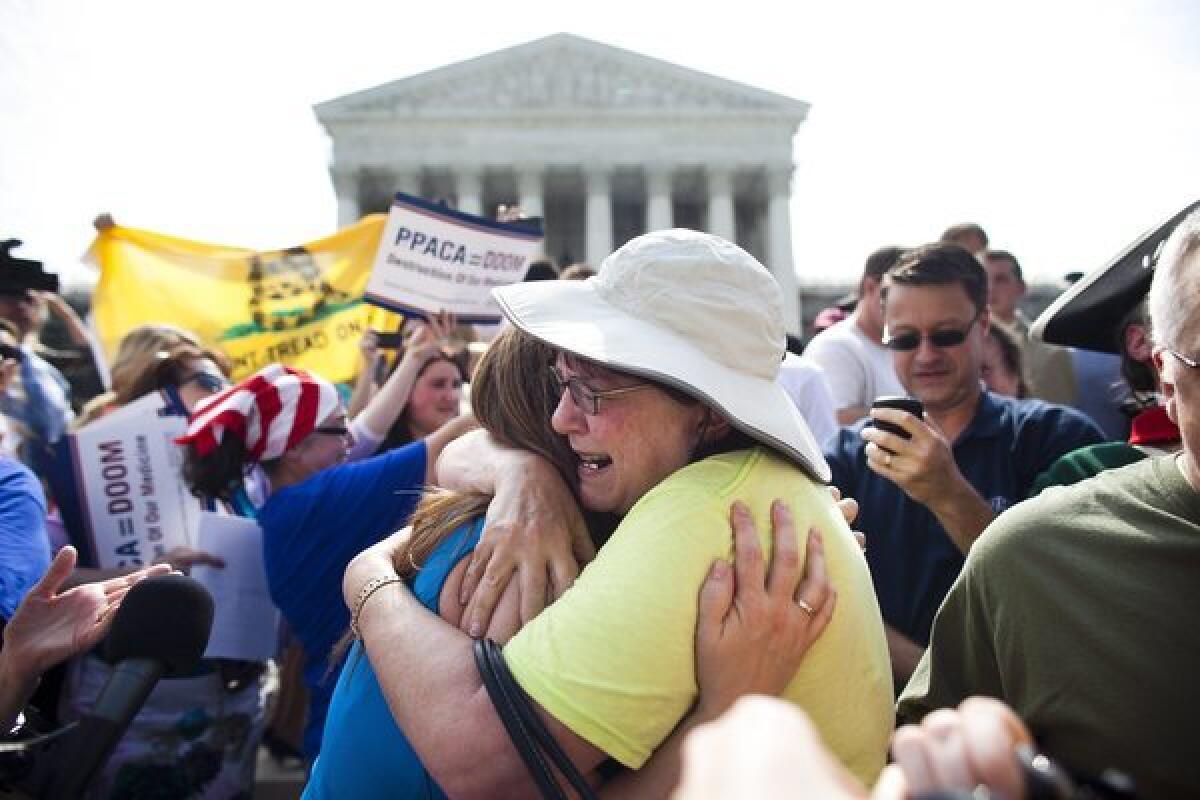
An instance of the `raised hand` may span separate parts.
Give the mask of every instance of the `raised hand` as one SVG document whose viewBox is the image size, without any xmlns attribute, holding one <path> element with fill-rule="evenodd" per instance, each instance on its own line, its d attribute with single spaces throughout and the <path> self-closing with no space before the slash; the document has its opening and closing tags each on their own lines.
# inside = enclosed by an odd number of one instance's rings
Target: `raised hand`
<svg viewBox="0 0 1200 800">
<path fill-rule="evenodd" d="M 34 678 L 56 663 L 94 647 L 108 630 L 114 613 L 131 587 L 147 577 L 169 574 L 172 570 L 168 564 L 155 565 L 124 576 L 104 581 L 84 584 L 62 593 L 57 591 L 74 570 L 77 554 L 73 547 L 68 546 L 60 550 L 46 574 L 31 590 L 19 606 L 4 631 L 4 654 L 18 674 Z"/>
</svg>

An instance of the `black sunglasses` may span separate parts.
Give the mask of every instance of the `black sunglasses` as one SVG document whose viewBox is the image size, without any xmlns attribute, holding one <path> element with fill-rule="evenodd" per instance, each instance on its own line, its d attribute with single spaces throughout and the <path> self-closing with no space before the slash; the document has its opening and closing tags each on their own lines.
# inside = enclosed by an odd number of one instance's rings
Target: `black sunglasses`
<svg viewBox="0 0 1200 800">
<path fill-rule="evenodd" d="M 0 343 L 0 360 L 4 360 L 11 359 L 19 362 L 23 360 L 23 352 L 17 347 L 8 344 Z"/>
<path fill-rule="evenodd" d="M 977 312 L 965 328 L 941 330 L 925 335 L 915 332 L 906 333 L 885 339 L 883 343 L 889 350 L 904 352 L 915 350 L 919 347 L 922 338 L 927 338 L 934 347 L 941 349 L 956 347 L 962 344 L 982 312 Z"/>
</svg>

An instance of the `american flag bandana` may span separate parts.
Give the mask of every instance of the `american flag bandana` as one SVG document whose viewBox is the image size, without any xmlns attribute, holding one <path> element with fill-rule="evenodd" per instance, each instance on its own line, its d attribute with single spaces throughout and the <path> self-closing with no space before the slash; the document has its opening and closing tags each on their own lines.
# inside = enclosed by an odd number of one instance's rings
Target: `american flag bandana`
<svg viewBox="0 0 1200 800">
<path fill-rule="evenodd" d="M 176 440 L 179 445 L 191 444 L 200 456 L 206 456 L 219 445 L 228 432 L 244 441 L 249 461 L 258 462 L 276 459 L 311 433 L 317 425 L 338 407 L 340 398 L 332 383 L 303 371 L 275 364 L 266 367 L 243 381 L 201 402 L 198 406 L 185 435 Z"/>
</svg>

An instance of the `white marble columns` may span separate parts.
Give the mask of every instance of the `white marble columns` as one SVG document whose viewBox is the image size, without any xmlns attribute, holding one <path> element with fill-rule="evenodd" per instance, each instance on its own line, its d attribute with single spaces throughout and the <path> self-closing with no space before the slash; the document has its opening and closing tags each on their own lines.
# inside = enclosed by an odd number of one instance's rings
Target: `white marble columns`
<svg viewBox="0 0 1200 800">
<path fill-rule="evenodd" d="M 784 324 L 791 333 L 799 332 L 801 316 L 800 299 L 794 265 L 791 232 L 790 205 L 792 166 L 781 169 L 770 169 L 767 174 L 768 203 L 767 208 L 767 239 L 766 246 L 767 266 L 779 284 L 783 297 Z"/>
<path fill-rule="evenodd" d="M 586 182 L 586 244 L 585 249 L 587 262 L 593 265 L 598 265 L 613 251 L 611 177 L 608 171 L 601 169 L 592 169 L 585 172 Z"/>
<path fill-rule="evenodd" d="M 342 227 L 356 223 L 360 217 L 360 211 L 358 193 L 358 179 L 355 173 L 342 170 L 333 171 L 333 181 L 337 200 L 338 212 L 338 226 Z"/>
<path fill-rule="evenodd" d="M 707 170 L 709 214 L 708 225 L 709 232 L 736 243 L 735 217 L 732 170 L 722 167 L 717 167 Z"/>
<path fill-rule="evenodd" d="M 483 178 L 481 170 L 471 169 L 460 169 L 455 172 L 455 178 L 458 209 L 467 213 L 478 215 L 483 213 Z"/>
<path fill-rule="evenodd" d="M 673 227 L 672 191 L 670 172 L 663 168 L 652 167 L 647 169 L 645 176 L 646 194 L 646 231 L 652 231 L 666 229 Z"/>
<path fill-rule="evenodd" d="M 414 196 L 420 196 L 420 185 L 418 171 L 414 169 L 402 169 L 395 172 L 394 185 L 395 191 Z"/>
<path fill-rule="evenodd" d="M 544 217 L 543 178 L 540 170 L 530 166 L 523 166 L 516 169 L 517 202 L 520 209 L 527 217 Z"/>
</svg>

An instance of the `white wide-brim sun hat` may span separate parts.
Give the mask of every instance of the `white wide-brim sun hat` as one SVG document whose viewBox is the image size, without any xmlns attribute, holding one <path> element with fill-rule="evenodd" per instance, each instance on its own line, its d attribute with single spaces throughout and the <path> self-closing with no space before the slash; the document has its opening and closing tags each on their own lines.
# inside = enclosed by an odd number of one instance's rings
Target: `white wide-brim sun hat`
<svg viewBox="0 0 1200 800">
<path fill-rule="evenodd" d="M 786 350 L 780 288 L 766 268 L 741 248 L 719 237 L 684 229 L 652 232 L 635 238 L 604 260 L 597 275 L 585 281 L 541 281 L 500 287 L 492 291 L 506 317 L 515 327 L 547 344 L 617 371 L 629 373 L 682 390 L 727 417 L 733 426 L 792 461 L 814 479 L 828 484 L 831 472 L 801 413 L 775 381 Z"/>
</svg>

